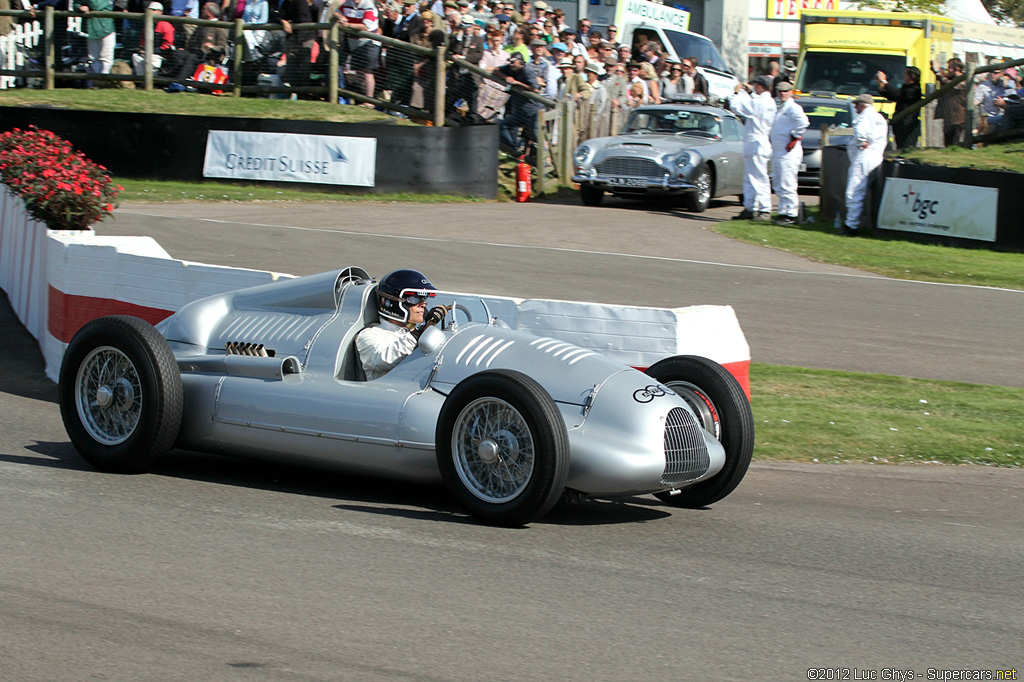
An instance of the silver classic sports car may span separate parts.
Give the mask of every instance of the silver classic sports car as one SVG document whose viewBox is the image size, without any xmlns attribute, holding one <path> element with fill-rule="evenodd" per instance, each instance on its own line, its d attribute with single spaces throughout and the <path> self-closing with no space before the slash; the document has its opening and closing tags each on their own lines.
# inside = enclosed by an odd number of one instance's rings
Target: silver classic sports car
<svg viewBox="0 0 1024 682">
<path fill-rule="evenodd" d="M 719 364 L 694 356 L 667 357 L 643 372 L 610 360 L 593 350 L 516 330 L 501 319 L 503 302 L 479 296 L 432 291 L 419 293 L 452 310 L 441 324 L 422 331 L 415 350 L 382 378 L 366 381 L 353 342 L 358 331 L 377 321 L 376 283 L 361 268 L 349 268 L 216 295 L 190 303 L 155 327 L 135 317 L 104 317 L 83 325 L 67 347 L 60 373 L 60 408 L 70 440 L 86 460 L 102 471 L 143 472 L 173 447 L 326 466 L 353 473 L 428 483 L 443 482 L 472 516 L 491 524 L 519 526 L 541 517 L 566 493 L 613 497 L 652 493 L 674 507 L 701 507 L 727 496 L 742 480 L 752 455 L 754 433 L 750 406 L 737 380 Z"/>
<path fill-rule="evenodd" d="M 706 209 L 712 198 L 727 195 L 740 195 L 743 191 L 743 126 L 739 119 L 727 110 L 708 106 L 677 104 L 664 104 L 638 107 L 631 112 L 619 136 L 589 139 L 576 149 L 572 181 L 580 185 L 580 198 L 585 205 L 599 205 L 606 191 L 624 198 L 642 199 L 655 195 L 678 195 L 688 210 L 700 212 Z"/>
</svg>

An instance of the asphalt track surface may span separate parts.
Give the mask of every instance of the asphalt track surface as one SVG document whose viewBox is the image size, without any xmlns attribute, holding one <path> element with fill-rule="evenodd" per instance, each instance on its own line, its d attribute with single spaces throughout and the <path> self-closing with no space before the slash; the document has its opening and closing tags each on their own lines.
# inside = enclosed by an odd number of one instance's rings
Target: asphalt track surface
<svg viewBox="0 0 1024 682">
<path fill-rule="evenodd" d="M 38 349 L 0 296 L 0 657 L 0 681 L 224 681 L 738 680 L 879 679 L 953 679 L 947 671 L 1016 669 L 1019 676 L 1024 626 L 1024 471 L 977 467 L 755 464 L 735 493 L 707 510 L 674 510 L 648 496 L 559 506 L 541 521 L 516 531 L 482 526 L 471 520 L 440 490 L 176 451 L 148 475 L 122 476 L 99 474 L 81 460 L 67 441 L 56 404 L 56 387 L 44 378 Z M 637 291 L 648 291 L 654 305 L 716 302 L 736 305 L 758 360 L 774 346 L 738 303 L 745 287 L 783 282 L 763 295 L 761 306 L 794 289 L 790 279 L 819 294 L 831 275 L 854 287 L 877 280 L 730 243 L 680 217 L 625 210 L 558 209 L 542 226 L 521 217 L 542 207 L 482 206 L 233 207 L 235 222 L 221 223 L 221 207 L 132 207 L 118 212 L 116 228 L 132 235 L 131 223 L 147 224 L 174 256 L 303 274 L 355 262 L 377 273 L 397 263 L 422 266 L 442 286 L 499 293 L 636 303 Z M 821 366 L 841 366 L 873 356 L 858 351 Z M 491 242 L 523 242 L 532 248 L 486 247 Z M 900 343 L 876 354 L 898 358 Z M 596 226 L 599 218 L 616 221 L 616 230 Z M 963 336 L 950 327 L 943 344 Z M 965 288 L 987 302 L 991 292 Z M 501 225 L 502 211 L 521 210 Z M 829 326 L 817 318 L 799 328 Z M 638 243 L 654 257 L 638 258 Z"/>
</svg>

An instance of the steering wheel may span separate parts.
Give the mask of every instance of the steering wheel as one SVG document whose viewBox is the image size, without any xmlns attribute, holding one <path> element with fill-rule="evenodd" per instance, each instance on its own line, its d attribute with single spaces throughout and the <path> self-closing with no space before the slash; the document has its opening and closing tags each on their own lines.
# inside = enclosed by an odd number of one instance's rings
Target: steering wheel
<svg viewBox="0 0 1024 682">
<path fill-rule="evenodd" d="M 456 302 L 450 307 L 450 311 L 449 313 L 442 322 L 442 329 L 449 328 L 455 321 L 455 313 L 460 312 L 465 315 L 465 322 L 473 322 L 474 320 L 472 315 L 468 308 L 462 304 Z"/>
</svg>

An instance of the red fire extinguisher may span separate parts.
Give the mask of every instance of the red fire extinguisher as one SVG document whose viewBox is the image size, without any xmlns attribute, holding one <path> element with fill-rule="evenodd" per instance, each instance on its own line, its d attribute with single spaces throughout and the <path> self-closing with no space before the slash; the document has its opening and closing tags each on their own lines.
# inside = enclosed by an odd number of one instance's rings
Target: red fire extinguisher
<svg viewBox="0 0 1024 682">
<path fill-rule="evenodd" d="M 516 202 L 525 202 L 530 199 L 532 191 L 531 168 L 525 161 L 525 155 L 520 158 L 519 162 L 516 166 Z"/>
</svg>

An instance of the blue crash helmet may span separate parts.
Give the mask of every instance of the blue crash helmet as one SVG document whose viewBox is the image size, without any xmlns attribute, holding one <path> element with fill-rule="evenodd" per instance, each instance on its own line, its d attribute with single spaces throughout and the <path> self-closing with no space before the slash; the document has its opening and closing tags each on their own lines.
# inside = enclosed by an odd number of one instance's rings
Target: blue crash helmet
<svg viewBox="0 0 1024 682">
<path fill-rule="evenodd" d="M 402 269 L 391 272 L 381 279 L 377 287 L 378 301 L 378 312 L 381 317 L 403 325 L 408 323 L 410 316 L 409 306 L 414 306 L 433 296 L 437 290 L 427 278 L 419 271 L 407 269 Z"/>
</svg>

